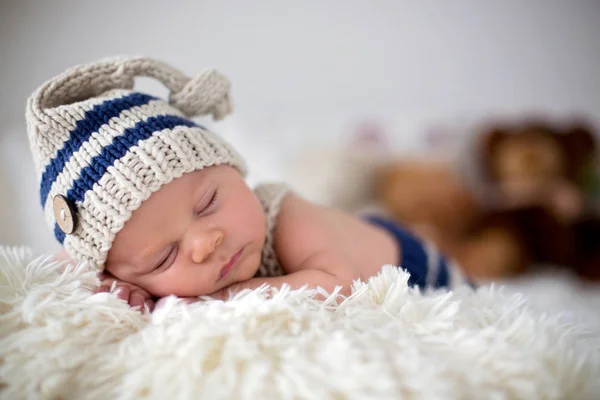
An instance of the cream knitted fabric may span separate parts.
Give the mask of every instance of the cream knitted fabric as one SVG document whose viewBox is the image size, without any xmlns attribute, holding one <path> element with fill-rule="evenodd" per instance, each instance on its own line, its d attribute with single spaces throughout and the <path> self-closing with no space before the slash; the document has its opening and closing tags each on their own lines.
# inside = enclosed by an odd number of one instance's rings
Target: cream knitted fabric
<svg viewBox="0 0 600 400">
<path fill-rule="evenodd" d="M 274 183 L 258 185 L 254 191 L 258 198 L 264 210 L 266 221 L 266 238 L 262 253 L 261 264 L 256 275 L 258 277 L 269 277 L 285 275 L 283 269 L 276 254 L 274 247 L 274 238 L 277 225 L 277 220 L 279 215 L 281 204 L 285 196 L 291 191 L 287 185 Z"/>
<path fill-rule="evenodd" d="M 191 79 L 172 67 L 156 60 L 145 58 L 113 58 L 72 68 L 43 84 L 28 100 L 26 114 L 29 140 L 40 184 L 40 198 L 47 222 L 72 258 L 102 267 L 116 234 L 144 200 L 163 185 L 188 172 L 219 164 L 233 165 L 245 176 L 245 163 L 234 149 L 221 138 L 186 118 L 208 114 L 217 119 L 224 118 L 231 110 L 228 80 L 216 71 L 207 71 Z M 133 90 L 135 76 L 146 76 L 158 79 L 170 90 L 169 102 Z"/>
</svg>

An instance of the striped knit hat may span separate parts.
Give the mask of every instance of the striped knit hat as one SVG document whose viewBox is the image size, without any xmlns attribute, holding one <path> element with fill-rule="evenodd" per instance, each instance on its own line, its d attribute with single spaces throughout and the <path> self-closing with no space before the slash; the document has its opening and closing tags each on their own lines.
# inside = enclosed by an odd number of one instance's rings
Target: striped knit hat
<svg viewBox="0 0 600 400">
<path fill-rule="evenodd" d="M 233 165 L 245 176 L 245 166 L 241 157 L 223 139 L 186 118 L 209 114 L 220 120 L 231 111 L 228 80 L 216 71 L 207 71 L 191 79 L 172 67 L 156 60 L 144 58 L 114 58 L 74 67 L 45 83 L 28 99 L 26 114 L 29 140 L 40 185 L 40 198 L 47 222 L 52 228 L 57 239 L 73 259 L 102 268 L 115 236 L 142 202 L 162 186 L 185 173 L 220 164 Z M 162 82 L 170 91 L 169 102 L 132 90 L 135 76 L 152 77 Z"/>
</svg>

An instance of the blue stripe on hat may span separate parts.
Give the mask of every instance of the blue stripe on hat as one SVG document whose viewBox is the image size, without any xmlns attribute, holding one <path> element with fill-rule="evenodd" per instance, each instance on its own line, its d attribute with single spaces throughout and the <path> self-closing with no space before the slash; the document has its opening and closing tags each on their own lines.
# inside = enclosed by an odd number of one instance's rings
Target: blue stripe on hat
<svg viewBox="0 0 600 400">
<path fill-rule="evenodd" d="M 44 206 L 52 185 L 64 168 L 66 163 L 75 152 L 79 150 L 83 143 L 87 141 L 93 133 L 98 131 L 101 126 L 108 123 L 110 119 L 119 116 L 121 112 L 137 106 L 144 105 L 157 98 L 152 96 L 140 93 L 133 93 L 122 97 L 108 100 L 95 106 L 84 114 L 84 118 L 76 123 L 76 127 L 70 133 L 69 139 L 65 142 L 63 147 L 59 149 L 55 157 L 50 161 L 42 175 L 40 190 L 40 198 L 42 206 Z"/>
<path fill-rule="evenodd" d="M 55 224 L 54 229 L 54 234 L 56 239 L 62 244 L 63 244 L 64 240 L 66 235 L 65 234 L 58 225 L 59 224 Z"/>
<path fill-rule="evenodd" d="M 111 144 L 103 148 L 100 154 L 92 158 L 88 166 L 87 166 L 80 171 L 80 177 L 74 182 L 72 187 L 67 193 L 67 198 L 72 201 L 83 201 L 86 192 L 92 189 L 93 185 L 100 180 L 108 168 L 113 165 L 116 160 L 121 158 L 128 152 L 130 148 L 136 146 L 138 142 L 149 138 L 153 133 L 167 129 L 172 129 L 178 126 L 185 126 L 190 127 L 197 126 L 194 122 L 178 116 L 168 115 L 151 117 L 144 121 L 140 121 L 133 127 L 125 130 L 123 135 L 114 138 Z"/>
<path fill-rule="evenodd" d="M 191 121 L 177 116 L 169 115 L 164 115 L 149 118 L 145 121 L 138 122 L 134 127 L 126 129 L 122 135 L 114 138 L 111 144 L 103 148 L 101 154 L 92 158 L 89 165 L 81 170 L 79 179 L 73 182 L 72 188 L 68 191 L 66 196 L 68 200 L 74 203 L 77 201 L 82 202 L 87 191 L 92 190 L 93 185 L 100 180 L 109 167 L 113 165 L 115 161 L 121 158 L 133 147 L 137 145 L 140 141 L 148 139 L 153 133 L 167 129 L 172 129 L 178 126 L 185 126 L 189 127 L 200 126 Z M 55 227 L 55 235 L 59 242 L 63 243 L 65 237 L 57 224 Z"/>
</svg>

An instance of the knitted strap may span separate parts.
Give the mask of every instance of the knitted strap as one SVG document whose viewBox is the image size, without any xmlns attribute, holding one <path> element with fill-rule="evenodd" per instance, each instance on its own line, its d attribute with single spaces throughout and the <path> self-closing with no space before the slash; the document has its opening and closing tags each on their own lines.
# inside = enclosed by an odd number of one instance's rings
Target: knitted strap
<svg viewBox="0 0 600 400">
<path fill-rule="evenodd" d="M 230 83 L 227 78 L 214 70 L 205 71 L 191 79 L 178 70 L 160 61 L 148 58 L 138 57 L 131 58 L 113 58 L 72 68 L 55 78 L 47 82 L 34 94 L 30 100 L 31 111 L 42 121 L 46 120 L 45 109 L 67 104 L 99 95 L 108 90 L 115 89 L 133 89 L 135 77 L 140 76 L 155 78 L 164 84 L 170 91 L 169 102 L 189 117 L 211 114 L 215 120 L 224 118 L 232 109 L 229 93 Z"/>
</svg>

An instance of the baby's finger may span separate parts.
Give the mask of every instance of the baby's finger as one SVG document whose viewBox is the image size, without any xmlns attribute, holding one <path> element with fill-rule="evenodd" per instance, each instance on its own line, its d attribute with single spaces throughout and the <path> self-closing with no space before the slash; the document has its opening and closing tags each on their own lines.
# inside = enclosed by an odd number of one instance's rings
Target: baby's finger
<svg viewBox="0 0 600 400">
<path fill-rule="evenodd" d="M 114 278 L 109 278 L 101 280 L 101 286 L 106 286 L 110 289 L 115 281 Z"/>
<path fill-rule="evenodd" d="M 145 304 L 147 308 L 150 313 L 153 312 L 153 311 L 155 307 L 155 303 L 152 299 L 148 299 Z"/>
<path fill-rule="evenodd" d="M 129 300 L 130 294 L 130 290 L 128 287 L 124 286 L 119 286 L 117 289 L 119 298 L 128 302 Z"/>
<path fill-rule="evenodd" d="M 132 291 L 129 297 L 129 303 L 131 307 L 135 307 L 139 306 L 141 311 L 142 308 L 143 310 L 143 306 L 145 301 L 145 296 L 138 291 Z"/>
<path fill-rule="evenodd" d="M 102 285 L 98 287 L 93 291 L 94 294 L 99 293 L 108 292 L 110 288 L 110 287 L 106 285 Z"/>
</svg>

